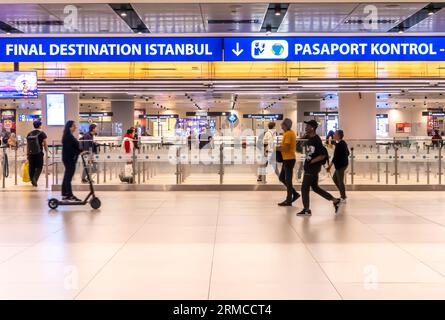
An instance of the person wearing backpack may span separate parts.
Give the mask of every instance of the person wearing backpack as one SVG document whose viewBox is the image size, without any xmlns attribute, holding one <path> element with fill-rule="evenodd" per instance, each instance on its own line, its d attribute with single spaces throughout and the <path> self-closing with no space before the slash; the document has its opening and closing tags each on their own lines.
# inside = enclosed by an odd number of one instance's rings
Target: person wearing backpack
<svg viewBox="0 0 445 320">
<path fill-rule="evenodd" d="M 94 136 L 98 135 L 97 134 L 97 125 L 92 123 L 89 127 L 89 131 L 83 135 L 81 139 L 80 138 L 81 143 L 81 147 L 83 151 L 85 151 L 89 152 L 94 155 L 98 153 L 98 145 L 94 140 Z M 97 163 L 93 160 L 91 160 L 90 163 L 91 167 L 87 169 L 89 173 L 91 178 L 92 173 L 96 173 L 97 171 Z M 86 170 L 83 170 L 81 179 L 82 183 L 90 183 L 87 179 L 87 174 Z"/>
<path fill-rule="evenodd" d="M 350 154 L 347 143 L 343 140 L 344 136 L 343 130 L 337 130 L 334 135 L 334 138 L 337 142 L 335 147 L 333 159 L 327 168 L 327 171 L 330 172 L 332 166 L 334 165 L 335 171 L 332 177 L 335 184 L 340 192 L 342 201 L 345 202 L 347 197 L 346 198 L 346 193 L 344 181 L 345 172 L 348 166 L 349 162 L 349 158 Z"/>
<path fill-rule="evenodd" d="M 36 187 L 38 186 L 38 181 L 44 166 L 44 150 L 47 155 L 48 151 L 47 137 L 46 133 L 42 131 L 42 122 L 39 120 L 35 120 L 33 124 L 34 130 L 29 133 L 26 138 L 27 142 L 27 152 L 29 164 L 29 175 L 33 186 Z"/>
<path fill-rule="evenodd" d="M 322 166 L 328 162 L 329 156 L 326 148 L 324 147 L 320 137 L 316 134 L 316 130 L 319 124 L 314 120 L 305 121 L 306 126 L 305 130 L 307 139 L 305 146 L 305 151 L 306 155 L 304 165 L 304 175 L 301 188 L 302 198 L 304 209 L 296 215 L 300 216 L 311 216 L 310 203 L 310 189 L 327 200 L 332 201 L 336 214 L 338 211 L 341 200 L 336 198 L 326 191 L 320 188 L 318 184 L 319 176 Z"/>
</svg>

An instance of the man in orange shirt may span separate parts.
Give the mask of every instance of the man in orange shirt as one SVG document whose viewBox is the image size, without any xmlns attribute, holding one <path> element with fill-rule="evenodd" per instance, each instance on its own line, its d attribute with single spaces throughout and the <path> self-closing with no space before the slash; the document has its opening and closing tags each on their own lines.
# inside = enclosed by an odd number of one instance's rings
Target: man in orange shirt
<svg viewBox="0 0 445 320">
<path fill-rule="evenodd" d="M 297 200 L 300 196 L 293 186 L 292 179 L 293 181 L 293 170 L 295 165 L 296 159 L 296 136 L 295 132 L 291 129 L 292 125 L 292 121 L 287 118 L 282 121 L 281 127 L 284 133 L 281 144 L 277 149 L 277 151 L 281 152 L 283 163 L 281 171 L 279 176 L 279 180 L 286 186 L 287 190 L 287 195 L 286 200 L 278 204 L 280 206 L 292 206 L 292 203 Z"/>
</svg>

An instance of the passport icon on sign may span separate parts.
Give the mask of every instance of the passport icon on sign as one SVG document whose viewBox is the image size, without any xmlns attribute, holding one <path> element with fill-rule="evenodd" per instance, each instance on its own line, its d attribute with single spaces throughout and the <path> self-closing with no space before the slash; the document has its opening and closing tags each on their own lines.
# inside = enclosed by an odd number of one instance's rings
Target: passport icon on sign
<svg viewBox="0 0 445 320">
<path fill-rule="evenodd" d="M 253 59 L 287 59 L 289 52 L 289 46 L 287 40 L 256 40 L 252 42 L 251 49 L 251 54 Z"/>
</svg>

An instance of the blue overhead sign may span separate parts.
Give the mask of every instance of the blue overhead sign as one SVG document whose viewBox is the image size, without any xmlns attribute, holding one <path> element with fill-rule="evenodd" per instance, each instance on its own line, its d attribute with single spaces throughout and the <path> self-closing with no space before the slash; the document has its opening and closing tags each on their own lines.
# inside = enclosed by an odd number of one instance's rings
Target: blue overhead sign
<svg viewBox="0 0 445 320">
<path fill-rule="evenodd" d="M 362 37 L 291 37 L 277 38 L 271 37 L 255 38 L 249 37 L 224 39 L 224 61 L 230 61 L 440 61 L 445 60 L 445 37 L 414 37 L 402 36 L 370 37 L 364 36 Z"/>
<path fill-rule="evenodd" d="M 237 115 L 233 113 L 231 113 L 231 114 L 227 116 L 227 121 L 228 119 L 229 123 L 234 124 L 238 119 Z"/>
<path fill-rule="evenodd" d="M 222 38 L 201 37 L 189 38 L 152 38 L 146 37 L 110 38 L 106 37 L 100 38 L 16 38 L 0 38 L 0 62 L 41 62 L 94 61 L 222 61 Z"/>
<path fill-rule="evenodd" d="M 441 61 L 445 60 L 445 37 L 392 36 L 311 37 L 263 37 L 259 38 L 249 37 L 230 37 L 226 38 L 214 37 L 90 37 L 37 38 L 14 37 L 0 37 L 0 62 L 61 62 L 78 61 L 86 62 L 105 61 L 176 61 L 260 61 Z"/>
</svg>

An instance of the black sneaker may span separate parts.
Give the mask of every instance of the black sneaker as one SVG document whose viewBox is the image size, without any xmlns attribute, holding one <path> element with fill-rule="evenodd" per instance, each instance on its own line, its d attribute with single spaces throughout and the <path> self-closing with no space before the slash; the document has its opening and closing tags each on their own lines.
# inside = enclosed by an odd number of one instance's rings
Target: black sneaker
<svg viewBox="0 0 445 320">
<path fill-rule="evenodd" d="M 70 201 L 70 198 L 72 197 L 68 196 L 63 196 L 62 199 L 62 201 Z"/>
<path fill-rule="evenodd" d="M 340 207 L 341 199 L 337 199 L 333 201 L 333 205 L 335 209 L 335 213 L 338 213 L 339 207 Z"/>
<path fill-rule="evenodd" d="M 307 209 L 304 209 L 298 213 L 297 212 L 297 216 L 310 216 L 312 215 L 311 210 Z"/>
<path fill-rule="evenodd" d="M 293 197 L 292 202 L 293 202 L 297 201 L 300 197 L 300 194 L 298 193 L 294 194 Z"/>
<path fill-rule="evenodd" d="M 280 203 L 278 203 L 278 206 L 292 206 L 292 203 L 290 202 L 284 201 Z"/>
<path fill-rule="evenodd" d="M 79 202 L 82 201 L 82 200 L 78 198 L 73 195 L 74 196 L 72 196 L 68 199 L 71 201 Z"/>
</svg>

